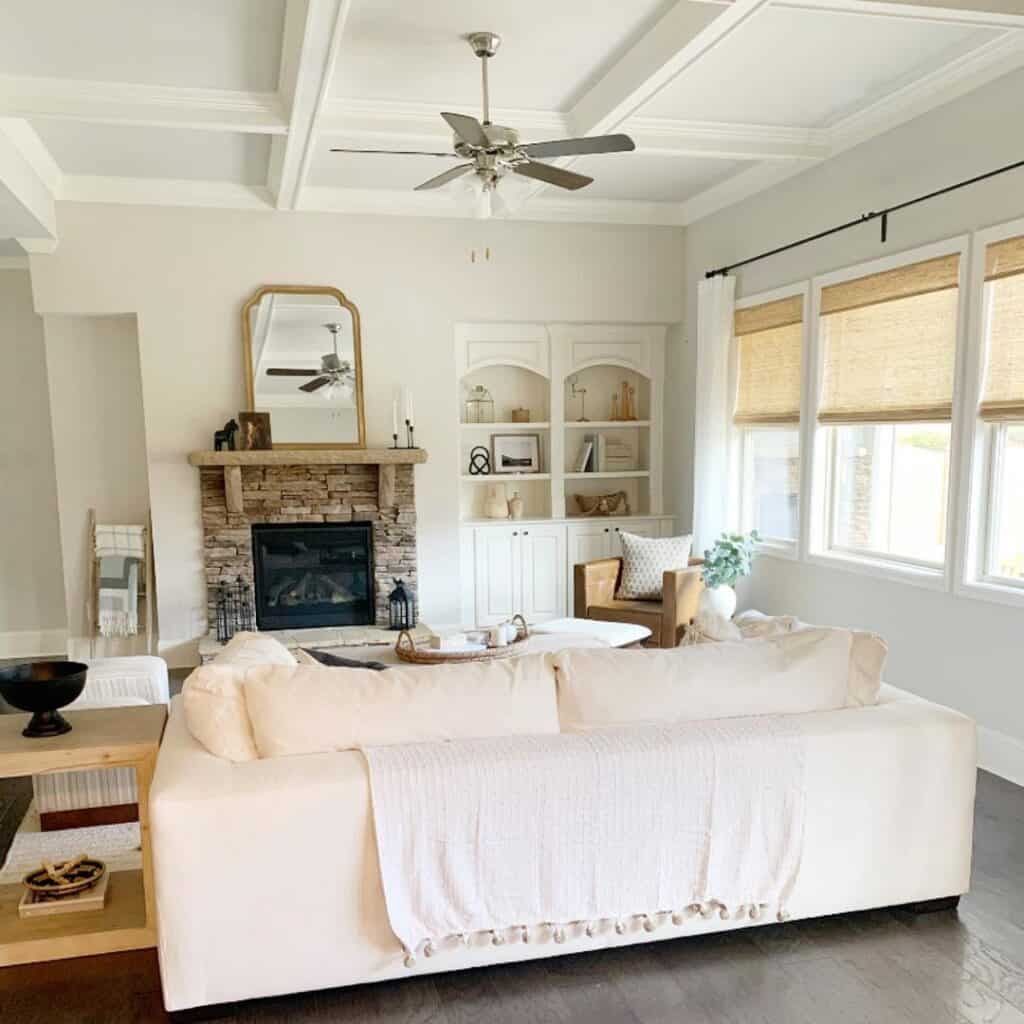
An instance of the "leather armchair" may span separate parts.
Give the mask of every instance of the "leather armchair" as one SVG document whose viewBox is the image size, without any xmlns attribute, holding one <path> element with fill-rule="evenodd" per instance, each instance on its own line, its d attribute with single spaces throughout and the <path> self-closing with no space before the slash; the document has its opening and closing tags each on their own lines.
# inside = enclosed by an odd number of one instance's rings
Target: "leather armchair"
<svg viewBox="0 0 1024 1024">
<path fill-rule="evenodd" d="M 701 574 L 703 559 L 690 558 L 688 568 L 666 571 L 663 576 L 663 589 L 661 600 L 624 600 L 616 596 L 621 578 L 622 558 L 610 558 L 575 565 L 574 570 L 574 613 L 577 618 L 638 624 L 650 628 L 652 633 L 648 645 L 669 648 L 677 646 L 695 615 L 703 585 Z"/>
</svg>

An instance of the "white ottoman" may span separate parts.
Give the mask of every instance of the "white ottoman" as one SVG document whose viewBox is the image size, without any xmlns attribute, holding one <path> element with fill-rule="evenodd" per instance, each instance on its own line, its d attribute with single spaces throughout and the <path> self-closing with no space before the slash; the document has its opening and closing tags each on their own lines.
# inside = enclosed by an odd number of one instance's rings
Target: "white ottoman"
<svg viewBox="0 0 1024 1024">
<path fill-rule="evenodd" d="M 568 617 L 549 621 L 530 627 L 533 634 L 563 634 L 585 636 L 599 640 L 612 647 L 627 647 L 641 643 L 651 636 L 651 630 L 644 626 L 636 624 L 602 621 Z"/>
<path fill-rule="evenodd" d="M 134 770 L 129 767 L 85 771 L 59 772 L 33 777 L 34 794 L 43 830 L 117 823 L 136 820 L 138 796 Z M 169 703 L 168 669 L 162 658 L 150 656 L 93 659 L 87 662 L 89 668 L 85 687 L 81 696 L 64 710 L 71 711 L 91 708 Z"/>
</svg>

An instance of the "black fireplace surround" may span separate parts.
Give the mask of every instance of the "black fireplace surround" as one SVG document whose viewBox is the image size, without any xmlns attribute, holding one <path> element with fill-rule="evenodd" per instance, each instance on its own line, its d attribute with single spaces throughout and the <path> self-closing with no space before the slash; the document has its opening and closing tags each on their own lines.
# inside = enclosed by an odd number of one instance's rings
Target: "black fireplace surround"
<svg viewBox="0 0 1024 1024">
<path fill-rule="evenodd" d="M 374 624 L 375 618 L 372 527 L 369 523 L 299 523 L 295 524 L 253 524 L 252 540 L 257 626 L 262 630 Z"/>
</svg>

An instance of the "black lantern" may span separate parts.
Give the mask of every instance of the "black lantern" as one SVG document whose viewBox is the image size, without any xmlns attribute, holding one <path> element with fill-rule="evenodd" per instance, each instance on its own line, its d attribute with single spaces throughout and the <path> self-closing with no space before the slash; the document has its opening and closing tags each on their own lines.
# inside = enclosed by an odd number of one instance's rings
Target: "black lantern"
<svg viewBox="0 0 1024 1024">
<path fill-rule="evenodd" d="M 235 583 L 223 582 L 218 589 L 216 604 L 216 624 L 217 642 L 227 643 L 237 632 L 255 630 L 255 616 L 251 592 L 248 584 L 240 576 Z"/>
<path fill-rule="evenodd" d="M 413 605 L 412 600 L 405 588 L 404 582 L 400 579 L 394 579 L 395 588 L 388 597 L 389 609 L 389 629 L 397 631 L 411 629 L 414 624 Z"/>
</svg>

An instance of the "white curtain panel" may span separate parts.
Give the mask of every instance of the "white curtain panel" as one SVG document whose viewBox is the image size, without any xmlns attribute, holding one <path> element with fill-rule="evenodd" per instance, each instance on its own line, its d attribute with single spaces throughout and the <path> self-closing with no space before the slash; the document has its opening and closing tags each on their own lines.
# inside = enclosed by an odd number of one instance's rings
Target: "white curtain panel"
<svg viewBox="0 0 1024 1024">
<path fill-rule="evenodd" d="M 733 326 L 735 277 L 717 275 L 701 281 L 698 287 L 698 319 L 694 451 L 694 477 L 693 552 L 699 558 L 726 527 L 728 522 L 729 402 L 729 357 Z"/>
</svg>

